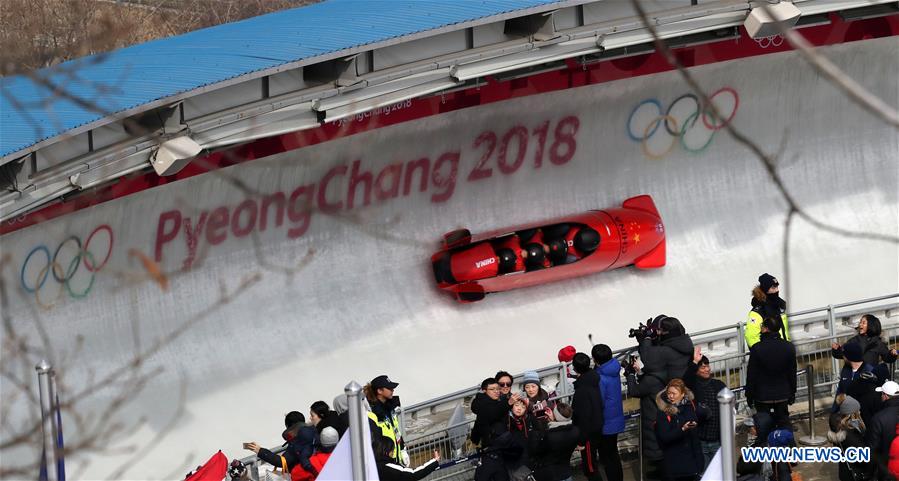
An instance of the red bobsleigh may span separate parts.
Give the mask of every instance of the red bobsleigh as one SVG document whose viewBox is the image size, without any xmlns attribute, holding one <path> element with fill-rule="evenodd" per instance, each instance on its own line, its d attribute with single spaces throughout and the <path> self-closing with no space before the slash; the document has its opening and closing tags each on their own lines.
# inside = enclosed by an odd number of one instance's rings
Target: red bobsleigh
<svg viewBox="0 0 899 481">
<path fill-rule="evenodd" d="M 431 257 L 435 278 L 439 288 L 453 293 L 460 302 L 475 302 L 483 299 L 486 294 L 542 284 L 631 265 L 643 269 L 660 268 L 666 264 L 666 247 L 664 226 L 657 208 L 649 195 L 641 195 L 625 200 L 620 208 L 593 210 L 576 215 L 497 230 L 473 236 L 468 229 L 455 230 L 444 235 L 442 249 Z"/>
</svg>

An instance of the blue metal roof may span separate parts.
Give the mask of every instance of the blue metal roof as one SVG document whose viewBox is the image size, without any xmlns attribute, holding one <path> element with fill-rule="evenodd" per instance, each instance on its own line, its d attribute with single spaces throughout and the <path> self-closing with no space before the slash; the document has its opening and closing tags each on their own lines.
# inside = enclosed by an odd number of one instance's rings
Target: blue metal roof
<svg viewBox="0 0 899 481">
<path fill-rule="evenodd" d="M 132 110 L 153 102 L 241 76 L 314 57 L 392 40 L 409 35 L 527 9 L 549 10 L 562 4 L 583 3 L 558 0 L 331 0 L 305 7 L 278 12 L 233 23 L 221 25 L 71 61 L 39 71 L 33 76 L 14 76 L 0 79 L 0 157 L 21 151 L 38 143 L 99 121 L 115 113 Z M 54 94 L 51 89 L 54 84 L 72 96 Z"/>
</svg>

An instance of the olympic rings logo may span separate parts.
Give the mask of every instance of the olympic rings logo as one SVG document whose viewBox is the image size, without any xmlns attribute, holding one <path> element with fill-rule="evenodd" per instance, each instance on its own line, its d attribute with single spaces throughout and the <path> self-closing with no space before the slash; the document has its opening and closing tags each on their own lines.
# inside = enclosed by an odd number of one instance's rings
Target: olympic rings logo
<svg viewBox="0 0 899 481">
<path fill-rule="evenodd" d="M 766 49 L 770 47 L 779 47 L 783 45 L 785 38 L 780 34 L 771 36 L 753 39 L 761 48 Z"/>
<path fill-rule="evenodd" d="M 703 106 L 697 96 L 690 93 L 684 94 L 674 99 L 666 109 L 658 99 L 650 98 L 639 102 L 631 111 L 626 124 L 627 134 L 632 141 L 640 143 L 643 154 L 649 159 L 661 159 L 670 153 L 678 143 L 685 150 L 692 153 L 700 153 L 710 145 L 716 133 L 732 121 L 739 107 L 739 96 L 733 88 L 724 87 L 711 94 L 709 98 L 723 119 L 715 121 L 708 106 Z"/>
<path fill-rule="evenodd" d="M 112 254 L 114 239 L 113 231 L 109 225 L 104 224 L 97 227 L 89 234 L 84 242 L 77 235 L 71 235 L 59 244 L 52 253 L 46 245 L 42 244 L 33 247 L 26 256 L 21 268 L 20 275 L 21 286 L 27 293 L 34 294 L 37 304 L 49 309 L 66 291 L 71 298 L 78 299 L 86 297 L 93 287 L 96 273 L 103 269 Z M 59 288 L 54 300 L 49 303 L 42 299 L 41 292 L 50 277 L 58 284 Z M 107 237 L 106 247 L 102 247 L 102 237 Z M 99 246 L 96 252 L 91 249 L 92 243 Z M 83 264 L 84 270 L 80 270 Z"/>
</svg>

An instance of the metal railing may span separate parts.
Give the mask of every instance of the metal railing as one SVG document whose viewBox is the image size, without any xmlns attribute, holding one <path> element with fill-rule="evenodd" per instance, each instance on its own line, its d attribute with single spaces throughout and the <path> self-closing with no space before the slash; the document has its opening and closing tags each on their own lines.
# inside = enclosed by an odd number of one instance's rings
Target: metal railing
<svg viewBox="0 0 899 481">
<path fill-rule="evenodd" d="M 899 302 L 849 310 L 847 308 L 893 299 L 899 301 L 899 293 L 885 295 L 788 313 L 792 341 L 821 338 L 815 331 L 815 327 L 819 327 L 822 335 L 832 336 L 853 333 L 852 328 L 844 324 L 837 325 L 837 319 L 848 320 L 866 312 L 896 311 L 899 307 Z M 736 323 L 690 333 L 695 345 L 701 346 L 707 354 L 724 351 L 720 354 L 709 355 L 709 359 L 718 359 L 731 353 L 745 355 L 748 351 L 745 347 L 744 334 L 744 322 Z M 404 434 L 412 433 L 408 427 L 408 421 L 417 419 L 453 409 L 460 402 L 467 403 L 477 394 L 480 386 L 474 386 L 402 408 L 401 429 Z M 553 364 L 536 370 L 542 381 L 546 385 L 557 382 L 564 387 L 565 364 Z M 635 350 L 636 345 L 613 351 L 613 356 L 620 357 Z M 738 373 L 741 385 L 745 383 L 745 365 L 741 365 Z M 838 371 L 838 365 L 834 362 L 829 371 Z M 514 379 L 521 379 L 522 373 L 514 374 Z M 725 349 L 718 349 L 722 343 Z"/>
<path fill-rule="evenodd" d="M 899 310 L 899 302 L 849 310 L 844 309 L 892 299 L 899 300 L 898 293 L 789 313 L 791 337 L 797 353 L 797 362 L 806 367 L 798 371 L 797 401 L 808 401 L 809 423 L 813 422 L 815 411 L 820 410 L 815 403 L 817 397 L 831 396 L 839 380 L 839 362 L 831 357 L 831 341 L 846 339 L 856 333 L 847 321 L 863 313 L 883 313 L 883 335 L 894 346 L 899 338 L 899 319 L 891 320 Z M 434 481 L 461 478 L 475 469 L 478 455 L 468 441 L 468 435 L 475 419 L 470 416 L 434 430 L 435 423 L 421 432 L 413 432 L 406 421 L 438 414 L 451 409 L 459 410 L 478 393 L 478 386 L 452 392 L 424 402 L 411 405 L 401 410 L 401 428 L 413 466 L 422 463 L 434 449 L 439 450 L 444 461 L 439 471 L 428 478 Z M 743 336 L 744 322 L 719 327 L 691 333 L 695 345 L 704 346 L 714 377 L 721 379 L 733 394 L 732 404 L 737 414 L 746 409 L 744 390 L 748 352 Z M 640 445 L 640 416 L 638 399 L 628 395 L 625 382 L 622 378 L 622 399 L 625 407 L 626 429 L 619 437 L 619 448 L 627 452 L 636 452 L 643 472 Z M 544 367 L 536 370 L 544 385 L 558 381 L 560 397 L 568 396 L 566 378 L 567 364 L 561 363 Z M 258 460 L 254 455 L 240 460 L 250 467 L 250 480 L 258 480 Z M 618 358 L 636 350 L 636 346 L 614 351 L 613 355 Z M 810 425 L 811 438 L 815 438 L 813 429 Z M 708 355 L 719 350 L 722 354 Z M 282 449 L 271 450 L 278 454 Z M 722 343 L 726 349 L 717 348 Z M 817 326 L 822 335 L 815 332 Z"/>
</svg>

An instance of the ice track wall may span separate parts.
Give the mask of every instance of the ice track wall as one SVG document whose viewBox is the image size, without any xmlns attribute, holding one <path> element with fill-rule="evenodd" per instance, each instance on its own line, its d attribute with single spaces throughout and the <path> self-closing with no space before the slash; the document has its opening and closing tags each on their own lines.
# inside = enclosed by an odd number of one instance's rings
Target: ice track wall
<svg viewBox="0 0 899 481">
<path fill-rule="evenodd" d="M 558 348 L 569 343 L 587 350 L 587 333 L 615 348 L 627 346 L 626 328 L 660 312 L 678 317 L 692 330 L 738 321 L 747 313 L 750 290 L 761 272 L 782 276 L 781 244 L 786 207 L 758 161 L 700 112 L 676 71 L 522 98 L 443 114 L 280 154 L 143 192 L 6 235 L 1 248 L 13 260 L 2 276 L 11 290 L 11 314 L 16 327 L 31 334 L 38 316 L 56 350 L 71 351 L 76 334 L 85 336 L 85 349 L 68 371 L 70 384 L 82 383 L 89 369 L 99 374 L 130 359 L 137 341 L 145 347 L 218 299 L 222 284 L 233 288 L 244 276 L 261 273 L 261 281 L 157 354 L 150 363 L 166 368 L 131 409 L 150 420 L 133 438 L 146 442 L 171 416 L 182 379 L 188 386 L 186 412 L 168 438 L 126 473 L 129 480 L 164 477 L 191 455 L 191 467 L 219 448 L 237 458 L 242 440 L 276 445 L 283 413 L 295 409 L 305 412 L 314 400 L 331 400 L 351 378 L 363 382 L 382 372 L 401 383 L 397 392 L 407 404 L 474 384 L 500 368 L 515 371 L 553 363 Z M 855 106 L 790 52 L 694 68 L 694 73 L 733 123 L 771 153 L 785 144 L 779 167 L 795 198 L 818 219 L 849 229 L 899 235 L 899 134 Z M 666 223 L 669 266 L 654 272 L 623 269 L 541 287 L 490 296 L 479 304 L 461 306 L 437 291 L 427 262 L 443 232 L 462 226 L 478 231 L 619 204 L 629 196 L 651 193 Z M 796 220 L 792 232 L 790 298 L 796 309 L 896 291 L 899 277 L 899 255 L 895 244 L 835 236 Z M 899 104 L 899 41 L 894 37 L 822 48 L 831 59 L 892 106 Z M 138 266 L 129 249 L 137 249 L 173 272 L 169 294 L 150 282 L 129 289 L 118 273 Z M 84 478 L 106 477 L 122 458 L 96 456 Z M 292 277 L 260 265 L 260 259 L 279 268 L 295 265 L 308 255 L 308 265 Z M 220 174 L 232 176 L 265 195 L 248 197 Z M 63 273 L 46 267 L 55 254 Z M 91 254 L 74 260 L 78 243 Z"/>
</svg>

